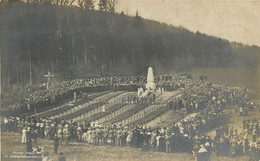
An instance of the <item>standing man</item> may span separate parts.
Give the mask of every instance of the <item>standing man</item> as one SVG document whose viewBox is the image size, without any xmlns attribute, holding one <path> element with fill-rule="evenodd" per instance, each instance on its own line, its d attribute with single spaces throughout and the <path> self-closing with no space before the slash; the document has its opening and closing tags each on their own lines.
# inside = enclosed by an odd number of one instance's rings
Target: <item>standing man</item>
<svg viewBox="0 0 260 161">
<path fill-rule="evenodd" d="M 55 132 L 54 139 L 54 150 L 55 154 L 57 154 L 59 143 L 59 139 L 56 133 Z"/>
<path fill-rule="evenodd" d="M 171 136 L 168 131 L 165 136 L 165 141 L 166 149 L 166 153 L 170 153 L 172 151 L 171 146 L 172 145 L 171 142 Z"/>
<path fill-rule="evenodd" d="M 33 151 L 32 148 L 31 134 L 31 130 L 29 126 L 27 129 L 26 136 L 26 152 L 32 152 Z"/>
</svg>

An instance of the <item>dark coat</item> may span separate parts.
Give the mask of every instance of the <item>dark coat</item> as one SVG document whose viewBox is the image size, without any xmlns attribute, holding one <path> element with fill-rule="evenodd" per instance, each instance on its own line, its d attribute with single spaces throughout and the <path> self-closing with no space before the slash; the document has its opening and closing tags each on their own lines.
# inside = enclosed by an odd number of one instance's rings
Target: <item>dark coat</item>
<svg viewBox="0 0 260 161">
<path fill-rule="evenodd" d="M 27 139 L 26 146 L 26 151 L 28 152 L 32 152 L 32 146 L 31 137 L 31 133 L 32 132 L 28 131 L 26 133 L 26 141 Z"/>
<path fill-rule="evenodd" d="M 59 139 L 58 136 L 54 136 L 54 146 L 57 147 L 58 147 L 59 143 Z"/>
</svg>

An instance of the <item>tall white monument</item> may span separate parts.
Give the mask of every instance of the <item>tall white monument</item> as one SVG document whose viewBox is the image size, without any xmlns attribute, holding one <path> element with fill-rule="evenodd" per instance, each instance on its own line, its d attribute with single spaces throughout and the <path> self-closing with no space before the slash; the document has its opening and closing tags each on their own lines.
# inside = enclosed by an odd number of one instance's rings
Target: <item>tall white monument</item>
<svg viewBox="0 0 260 161">
<path fill-rule="evenodd" d="M 149 67 L 148 70 L 147 76 L 147 80 L 146 89 L 149 90 L 155 91 L 156 89 L 156 85 L 154 81 L 154 76 L 152 67 Z"/>
</svg>

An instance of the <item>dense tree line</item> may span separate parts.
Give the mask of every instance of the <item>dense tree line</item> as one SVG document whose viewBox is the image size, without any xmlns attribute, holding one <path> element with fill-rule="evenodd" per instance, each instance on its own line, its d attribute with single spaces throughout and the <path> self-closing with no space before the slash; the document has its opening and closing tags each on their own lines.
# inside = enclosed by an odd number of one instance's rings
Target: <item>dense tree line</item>
<svg viewBox="0 0 260 161">
<path fill-rule="evenodd" d="M 122 75 L 145 74 L 148 66 L 153 66 L 156 72 L 160 73 L 170 71 L 179 71 L 188 70 L 196 68 L 219 67 L 249 67 L 256 64 L 254 56 L 247 56 L 256 54 L 260 51 L 259 47 L 253 46 L 253 47 L 235 43 L 232 44 L 226 40 L 214 37 L 198 32 L 194 33 L 180 27 L 176 27 L 154 21 L 143 19 L 137 12 L 136 16 L 131 17 L 126 15 L 122 12 L 121 14 L 115 13 L 116 0 L 100 0 L 97 5 L 93 0 L 29 0 L 26 2 L 9 2 L 1 9 L 1 24 L 2 38 L 1 43 L 2 57 L 1 55 L 2 84 L 6 84 L 9 82 L 12 84 L 27 84 L 30 79 L 30 70 L 33 83 L 42 83 L 44 79 L 44 75 L 49 71 L 55 74 L 56 79 L 67 79 L 84 78 L 96 75 Z"/>
</svg>

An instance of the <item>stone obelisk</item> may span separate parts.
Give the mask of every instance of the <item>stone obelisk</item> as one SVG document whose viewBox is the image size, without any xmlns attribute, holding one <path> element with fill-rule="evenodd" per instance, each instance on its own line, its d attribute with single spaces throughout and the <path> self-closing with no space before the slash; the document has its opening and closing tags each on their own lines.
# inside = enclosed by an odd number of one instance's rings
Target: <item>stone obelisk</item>
<svg viewBox="0 0 260 161">
<path fill-rule="evenodd" d="M 156 85 L 154 81 L 154 76 L 152 67 L 149 67 L 148 70 L 147 76 L 147 80 L 146 89 L 149 90 L 155 91 L 156 89 Z"/>
</svg>

